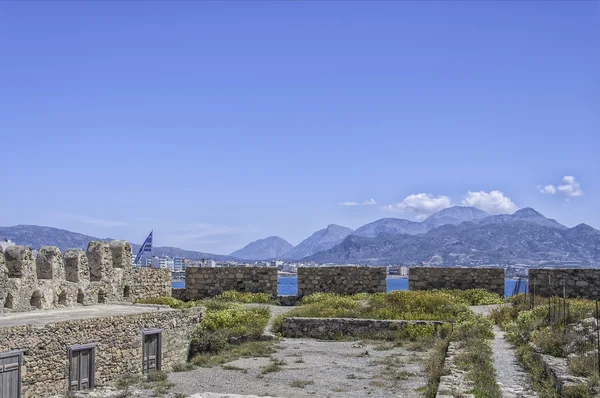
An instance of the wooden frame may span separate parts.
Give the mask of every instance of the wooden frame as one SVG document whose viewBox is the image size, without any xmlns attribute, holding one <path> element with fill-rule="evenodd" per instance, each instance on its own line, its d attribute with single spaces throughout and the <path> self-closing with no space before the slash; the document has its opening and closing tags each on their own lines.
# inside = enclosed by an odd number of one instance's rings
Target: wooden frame
<svg viewBox="0 0 600 398">
<path fill-rule="evenodd" d="M 97 343 L 89 343 L 91 344 L 77 345 L 73 345 L 68 348 L 68 390 L 71 390 L 71 386 L 73 381 L 73 376 L 71 373 L 71 368 L 73 357 L 73 355 L 75 352 L 91 350 L 89 361 L 90 360 L 88 388 L 92 389 L 95 385 L 95 365 L 96 349 Z"/>
<path fill-rule="evenodd" d="M 155 370 L 160 372 L 162 363 L 162 329 L 143 329 L 142 332 L 142 373 L 148 373 L 148 367 L 144 360 L 147 356 L 146 349 L 146 340 L 145 342 L 147 336 L 156 335 L 157 337 L 157 344 L 156 363 Z"/>
</svg>

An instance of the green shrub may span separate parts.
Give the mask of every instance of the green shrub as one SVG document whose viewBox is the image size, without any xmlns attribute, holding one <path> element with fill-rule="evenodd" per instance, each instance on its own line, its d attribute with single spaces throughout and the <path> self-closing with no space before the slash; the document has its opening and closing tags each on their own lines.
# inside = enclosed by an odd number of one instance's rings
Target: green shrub
<svg viewBox="0 0 600 398">
<path fill-rule="evenodd" d="M 216 354 L 222 351 L 227 347 L 229 334 L 225 331 L 208 331 L 198 327 L 193 333 L 191 338 L 189 356 L 193 357 L 198 354 L 205 353 Z"/>
<path fill-rule="evenodd" d="M 451 295 L 469 305 L 473 306 L 484 305 L 501 304 L 505 302 L 504 298 L 498 294 L 489 292 L 484 289 L 474 289 L 462 290 L 454 289 L 450 290 L 446 289 L 439 290 L 450 295 Z"/>
<path fill-rule="evenodd" d="M 547 326 L 533 332 L 530 339 L 546 354 L 558 357 L 565 357 L 565 350 L 564 352 L 565 345 L 563 328 L 555 325 L 553 326 Z"/>
<path fill-rule="evenodd" d="M 219 330 L 226 331 L 229 336 L 245 336 L 256 337 L 261 336 L 270 318 L 270 311 L 268 307 L 252 308 L 245 308 L 230 308 L 213 311 L 207 311 L 199 328 L 208 331 L 215 331 Z"/>
<path fill-rule="evenodd" d="M 451 338 L 452 341 L 468 342 L 474 339 L 490 339 L 494 338 L 493 325 L 492 321 L 486 317 L 474 315 L 464 315 L 457 319 L 457 320 L 452 331 Z"/>
<path fill-rule="evenodd" d="M 271 294 L 265 293 L 255 293 L 245 292 L 231 291 L 227 291 L 214 298 L 217 300 L 237 302 L 246 303 L 262 303 L 266 304 L 270 303 L 274 300 Z"/>
<path fill-rule="evenodd" d="M 394 291 L 388 293 L 341 295 L 330 293 L 317 293 L 303 298 L 301 305 L 287 313 L 287 317 L 310 317 L 378 319 L 421 320 L 446 320 L 453 319 L 460 314 L 469 312 L 466 300 L 458 300 L 452 295 L 447 292 L 433 291 Z"/>
</svg>

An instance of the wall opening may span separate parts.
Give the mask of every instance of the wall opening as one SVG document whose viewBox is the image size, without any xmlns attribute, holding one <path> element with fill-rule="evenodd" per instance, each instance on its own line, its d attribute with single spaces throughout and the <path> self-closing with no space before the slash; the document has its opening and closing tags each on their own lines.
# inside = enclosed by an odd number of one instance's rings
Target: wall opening
<svg viewBox="0 0 600 398">
<path fill-rule="evenodd" d="M 106 303 L 106 292 L 105 294 L 104 290 L 100 289 L 98 292 L 98 302 L 99 304 Z"/>
<path fill-rule="evenodd" d="M 123 292 L 123 297 L 125 298 L 129 298 L 130 296 L 130 288 L 129 286 L 125 286 Z"/>
<path fill-rule="evenodd" d="M 67 295 L 65 291 L 63 291 L 59 294 L 58 299 L 58 305 L 66 305 L 67 303 Z"/>
<path fill-rule="evenodd" d="M 79 290 L 77 296 L 77 303 L 80 304 L 84 304 L 84 295 L 82 290 Z"/>
<path fill-rule="evenodd" d="M 13 296 L 9 293 L 8 293 L 5 300 L 4 304 L 4 308 L 11 309 L 13 309 Z"/>
<path fill-rule="evenodd" d="M 35 291 L 32 295 L 30 302 L 30 306 L 37 308 L 42 308 L 42 297 L 40 291 Z"/>
</svg>

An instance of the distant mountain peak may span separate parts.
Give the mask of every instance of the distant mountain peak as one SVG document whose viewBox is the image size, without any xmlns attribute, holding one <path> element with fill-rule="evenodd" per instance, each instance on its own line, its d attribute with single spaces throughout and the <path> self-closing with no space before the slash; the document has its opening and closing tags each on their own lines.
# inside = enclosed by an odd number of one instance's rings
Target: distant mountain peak
<svg viewBox="0 0 600 398">
<path fill-rule="evenodd" d="M 530 207 L 526 207 L 516 211 L 513 215 L 519 217 L 519 216 L 536 217 L 544 217 L 543 215 L 534 209 Z"/>
<path fill-rule="evenodd" d="M 443 209 L 427 217 L 422 223 L 428 230 L 445 225 L 458 225 L 462 223 L 482 219 L 491 215 L 490 214 L 478 208 L 465 206 L 455 206 Z"/>
<path fill-rule="evenodd" d="M 317 231 L 309 237 L 301 242 L 283 257 L 290 260 L 297 260 L 317 253 L 329 249 L 342 242 L 353 230 L 349 228 L 334 224 L 330 224 L 325 228 Z"/>
<path fill-rule="evenodd" d="M 247 260 L 263 260 L 280 258 L 291 250 L 293 246 L 282 238 L 277 236 L 270 236 L 264 239 L 260 239 L 250 243 L 241 249 L 235 251 L 230 255 L 232 256 Z"/>
</svg>

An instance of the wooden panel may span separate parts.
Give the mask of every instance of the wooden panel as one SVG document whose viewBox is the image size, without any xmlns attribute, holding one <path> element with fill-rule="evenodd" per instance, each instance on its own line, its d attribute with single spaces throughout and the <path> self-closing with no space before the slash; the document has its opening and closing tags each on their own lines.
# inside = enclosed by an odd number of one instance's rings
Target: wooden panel
<svg viewBox="0 0 600 398">
<path fill-rule="evenodd" d="M 143 350 L 143 372 L 145 373 L 154 372 L 158 370 L 158 366 L 159 346 L 158 342 L 159 340 L 159 334 L 148 334 L 144 335 Z"/>
<path fill-rule="evenodd" d="M 0 398 L 19 398 L 19 387 L 20 383 L 19 376 L 19 362 L 20 356 L 17 355 L 1 358 L 0 359 Z"/>
<path fill-rule="evenodd" d="M 80 351 L 73 351 L 71 355 L 70 372 L 70 387 L 69 385 L 70 390 L 76 391 L 79 390 L 79 385 L 80 363 Z"/>
<path fill-rule="evenodd" d="M 92 357 L 90 349 L 81 351 L 80 362 L 80 390 L 84 390 L 89 389 L 90 385 L 90 373 L 91 357 Z"/>
</svg>

